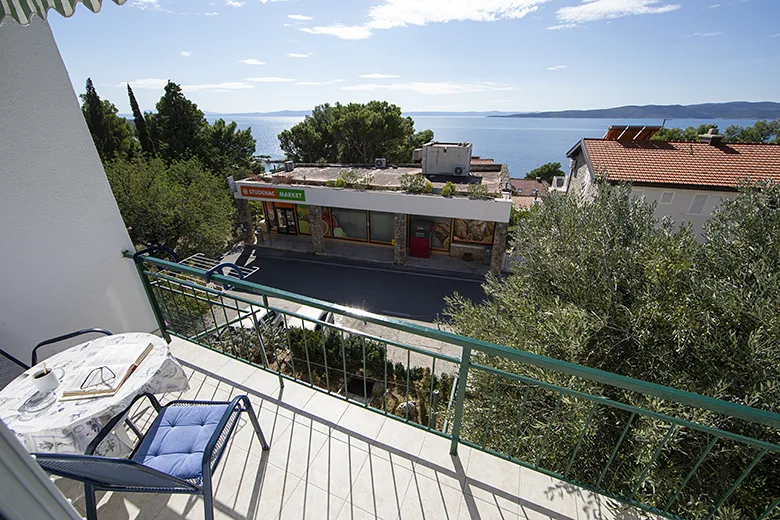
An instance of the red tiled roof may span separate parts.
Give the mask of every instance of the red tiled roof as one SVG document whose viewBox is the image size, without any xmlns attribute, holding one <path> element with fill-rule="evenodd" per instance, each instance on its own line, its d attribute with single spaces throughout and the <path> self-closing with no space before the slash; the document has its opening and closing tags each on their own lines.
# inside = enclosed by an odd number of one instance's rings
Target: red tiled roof
<svg viewBox="0 0 780 520">
<path fill-rule="evenodd" d="M 526 196 L 533 197 L 533 190 L 539 190 L 538 196 L 546 193 L 548 186 L 545 182 L 538 182 L 534 179 L 520 179 L 510 178 L 510 182 L 514 190 L 521 190 L 521 196 Z"/>
<path fill-rule="evenodd" d="M 748 176 L 753 180 L 769 179 L 780 181 L 780 145 L 770 144 L 730 144 L 722 143 L 716 146 L 704 143 L 691 143 L 656 141 L 611 141 L 600 139 L 583 139 L 583 144 L 595 174 L 605 170 L 609 180 L 664 184 L 723 187 L 734 188 Z"/>
</svg>

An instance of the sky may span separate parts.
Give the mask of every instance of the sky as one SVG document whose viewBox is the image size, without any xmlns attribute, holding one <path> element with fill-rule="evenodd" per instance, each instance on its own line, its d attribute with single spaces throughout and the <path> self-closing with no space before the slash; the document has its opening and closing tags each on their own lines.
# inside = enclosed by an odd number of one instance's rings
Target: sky
<svg viewBox="0 0 780 520">
<path fill-rule="evenodd" d="M 205 111 L 225 113 L 307 110 L 322 102 L 366 102 L 377 98 L 398 104 L 406 111 L 531 111 L 602 108 L 632 104 L 685 104 L 733 101 L 780 101 L 780 0 L 129 0 L 122 7 L 105 0 L 102 12 L 94 15 L 81 4 L 70 19 L 53 14 L 48 18 L 76 92 L 83 93 L 86 77 L 91 77 L 100 96 L 111 100 L 122 113 L 129 113 L 125 84 L 130 83 L 143 110 L 152 110 L 168 78 L 182 85 L 185 95 Z"/>
</svg>

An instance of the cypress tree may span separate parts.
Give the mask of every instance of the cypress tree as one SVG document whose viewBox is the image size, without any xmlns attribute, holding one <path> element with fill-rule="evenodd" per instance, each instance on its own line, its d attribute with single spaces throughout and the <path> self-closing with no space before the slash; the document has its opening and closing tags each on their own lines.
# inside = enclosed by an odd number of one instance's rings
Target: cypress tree
<svg viewBox="0 0 780 520">
<path fill-rule="evenodd" d="M 146 121 L 143 113 L 141 112 L 133 92 L 129 84 L 127 84 L 127 89 L 134 120 L 136 133 L 142 148 L 143 152 L 151 155 L 155 155 L 154 143 L 150 137 L 149 132 L 146 125 Z"/>
<path fill-rule="evenodd" d="M 83 102 L 82 111 L 101 160 L 109 159 L 107 152 L 109 147 L 110 135 L 109 125 L 107 121 L 102 103 L 98 95 L 90 78 L 86 80 L 86 93 L 80 96 Z"/>
</svg>

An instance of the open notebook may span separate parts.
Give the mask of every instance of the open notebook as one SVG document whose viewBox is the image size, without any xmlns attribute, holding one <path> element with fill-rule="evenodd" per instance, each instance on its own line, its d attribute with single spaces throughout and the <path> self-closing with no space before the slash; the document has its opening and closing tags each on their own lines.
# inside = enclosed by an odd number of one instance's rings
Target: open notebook
<svg viewBox="0 0 780 520">
<path fill-rule="evenodd" d="M 152 344 L 140 344 L 124 344 L 120 346 L 107 346 L 97 355 L 91 358 L 81 367 L 68 377 L 61 399 L 65 400 L 109 396 L 115 394 L 126 380 L 150 352 L 153 348 Z"/>
</svg>

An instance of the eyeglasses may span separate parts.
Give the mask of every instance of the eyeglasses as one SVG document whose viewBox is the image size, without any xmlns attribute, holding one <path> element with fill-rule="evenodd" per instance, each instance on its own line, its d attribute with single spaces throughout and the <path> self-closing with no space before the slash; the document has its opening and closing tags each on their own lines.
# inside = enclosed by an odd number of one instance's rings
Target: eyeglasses
<svg viewBox="0 0 780 520">
<path fill-rule="evenodd" d="M 109 368 L 105 366 L 97 367 L 88 373 L 80 387 L 83 390 L 103 386 L 111 386 L 112 381 L 116 378 L 115 373 Z"/>
</svg>

